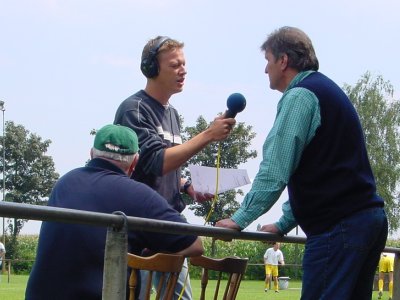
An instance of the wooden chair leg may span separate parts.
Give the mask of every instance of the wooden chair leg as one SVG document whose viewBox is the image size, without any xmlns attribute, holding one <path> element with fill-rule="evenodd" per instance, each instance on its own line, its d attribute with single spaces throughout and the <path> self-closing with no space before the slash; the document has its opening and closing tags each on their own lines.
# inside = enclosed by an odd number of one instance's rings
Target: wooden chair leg
<svg viewBox="0 0 400 300">
<path fill-rule="evenodd" d="M 218 272 L 218 276 L 216 284 L 216 288 L 214 294 L 214 300 L 218 298 L 219 291 L 221 283 L 222 274 L 229 274 L 228 281 L 224 291 L 223 298 L 225 300 L 234 300 L 237 296 L 240 283 L 246 270 L 248 259 L 244 258 L 232 257 L 223 258 L 221 259 L 211 258 L 203 256 L 193 257 L 190 260 L 192 265 L 202 267 L 202 273 L 201 286 L 202 288 L 200 300 L 205 300 L 205 292 L 208 282 L 208 270 L 212 270 Z"/>
</svg>

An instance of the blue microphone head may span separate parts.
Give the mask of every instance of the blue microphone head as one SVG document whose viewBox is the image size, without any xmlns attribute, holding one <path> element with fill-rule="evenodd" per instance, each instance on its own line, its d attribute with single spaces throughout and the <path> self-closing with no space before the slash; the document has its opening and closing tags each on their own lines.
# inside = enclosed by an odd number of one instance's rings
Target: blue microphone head
<svg viewBox="0 0 400 300">
<path fill-rule="evenodd" d="M 233 118 L 237 115 L 236 114 L 242 111 L 243 111 L 246 106 L 246 100 L 244 96 L 242 94 L 238 93 L 233 93 L 228 97 L 227 101 L 227 105 L 228 109 L 225 114 L 226 119 L 227 118 Z"/>
</svg>

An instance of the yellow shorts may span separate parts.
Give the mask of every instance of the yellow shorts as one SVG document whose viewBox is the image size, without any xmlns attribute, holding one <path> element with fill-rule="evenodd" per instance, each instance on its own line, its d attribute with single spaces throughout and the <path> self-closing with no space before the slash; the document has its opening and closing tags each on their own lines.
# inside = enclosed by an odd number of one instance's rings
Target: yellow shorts
<svg viewBox="0 0 400 300">
<path fill-rule="evenodd" d="M 278 266 L 274 265 L 267 264 L 266 266 L 265 264 L 265 269 L 266 275 L 271 275 L 271 273 L 273 277 L 277 277 L 278 275 Z"/>
<path fill-rule="evenodd" d="M 385 273 L 388 272 L 393 272 L 394 268 L 394 257 L 390 256 L 382 256 L 379 262 L 379 272 Z"/>
</svg>

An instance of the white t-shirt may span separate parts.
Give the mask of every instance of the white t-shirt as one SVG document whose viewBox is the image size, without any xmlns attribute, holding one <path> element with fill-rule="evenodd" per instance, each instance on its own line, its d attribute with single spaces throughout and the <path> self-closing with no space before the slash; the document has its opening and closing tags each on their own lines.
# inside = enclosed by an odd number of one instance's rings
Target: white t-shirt
<svg viewBox="0 0 400 300">
<path fill-rule="evenodd" d="M 5 254 L 6 253 L 4 244 L 1 242 L 0 243 L 0 266 L 2 263 L 3 257 Z"/>
<path fill-rule="evenodd" d="M 266 264 L 275 265 L 273 266 L 278 265 L 278 262 L 281 262 L 281 264 L 284 260 L 283 253 L 279 249 L 275 251 L 274 248 L 268 248 L 265 253 L 264 256 L 264 263 Z"/>
</svg>

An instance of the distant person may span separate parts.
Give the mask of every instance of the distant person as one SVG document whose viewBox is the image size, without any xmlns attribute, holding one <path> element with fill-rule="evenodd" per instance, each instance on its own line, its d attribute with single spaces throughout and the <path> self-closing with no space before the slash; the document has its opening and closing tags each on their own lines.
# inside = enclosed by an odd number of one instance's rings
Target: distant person
<svg viewBox="0 0 400 300">
<path fill-rule="evenodd" d="M 389 300 L 392 300 L 393 294 L 393 282 L 394 260 L 394 254 L 382 253 L 379 262 L 378 288 L 379 290 L 378 295 L 378 299 L 381 299 L 383 294 L 383 289 L 384 283 L 385 273 L 388 273 L 389 281 L 389 286 L 388 284 L 389 292 Z"/>
<path fill-rule="evenodd" d="M 0 275 L 2 270 L 3 265 L 3 261 L 5 258 L 6 250 L 4 245 L 1 241 L 0 244 Z"/>
<path fill-rule="evenodd" d="M 282 252 L 280 249 L 280 243 L 276 242 L 274 242 L 273 247 L 267 249 L 264 255 L 265 273 L 266 273 L 265 284 L 265 292 L 267 292 L 270 287 L 271 283 L 271 276 L 273 277 L 274 283 L 275 293 L 279 293 L 278 276 L 279 276 L 278 265 L 284 265 L 284 257 Z"/>
<path fill-rule="evenodd" d="M 123 211 L 127 216 L 131 216 L 185 223 L 184 219 L 176 211 L 172 209 L 164 198 L 147 186 L 130 178 L 139 157 L 139 151 L 137 137 L 132 129 L 117 125 L 106 125 L 97 132 L 91 152 L 91 159 L 86 166 L 71 171 L 60 178 L 54 187 L 47 205 L 57 207 L 105 213 L 112 213 L 116 211 Z M 70 224 L 58 222 L 43 222 L 40 232 L 36 261 L 27 283 L 26 300 L 38 300 L 51 299 L 64 300 L 80 299 L 85 300 L 102 298 L 104 255 L 107 228 L 76 224 Z M 174 253 L 186 256 L 195 256 L 203 254 L 202 242 L 198 237 L 189 235 L 177 235 L 139 231 L 128 231 L 128 251 L 139 256 L 144 248 L 159 252 L 165 252 Z M 74 141 L 71 141 L 71 147 L 74 147 Z"/>
<path fill-rule="evenodd" d="M 302 299 L 334 299 L 371 300 L 373 281 L 380 255 L 384 248 L 388 232 L 388 224 L 383 199 L 377 195 L 375 181 L 369 161 L 363 132 L 357 113 L 349 99 L 342 89 L 326 76 L 319 72 L 319 64 L 310 38 L 300 29 L 292 27 L 282 27 L 270 34 L 261 47 L 267 61 L 265 72 L 269 76 L 270 88 L 283 93 L 278 105 L 276 119 L 263 147 L 263 159 L 250 191 L 246 195 L 240 207 L 231 218 L 218 221 L 217 226 L 241 230 L 245 228 L 271 208 L 280 196 L 283 190 L 287 187 L 289 199 L 283 206 L 284 215 L 277 223 L 264 225 L 260 230 L 275 233 L 285 234 L 299 224 L 307 238 L 303 260 Z"/>
<path fill-rule="evenodd" d="M 213 194 L 203 194 L 194 190 L 190 180 L 182 179 L 181 167 L 192 157 L 211 143 L 225 139 L 229 134 L 236 121 L 232 118 L 217 117 L 208 128 L 183 144 L 180 131 L 181 127 L 179 113 L 171 104 L 171 96 L 183 90 L 186 74 L 186 63 L 183 49 L 184 43 L 167 37 L 159 36 L 151 40 L 144 46 L 141 59 L 141 70 L 147 81 L 144 89 L 137 92 L 122 102 L 116 111 L 114 123 L 130 127 L 138 134 L 141 155 L 132 178 L 148 185 L 165 198 L 174 209 L 180 213 L 184 210 L 186 205 L 181 194 L 186 193 L 195 201 L 202 202 L 212 198 Z M 174 299 L 178 299 L 182 290 L 184 290 L 181 300 L 188 300 L 192 297 L 186 259 L 175 290 Z M 156 285 L 160 274 L 156 274 L 154 284 Z M 195 105 L 187 101 L 187 105 Z"/>
</svg>

